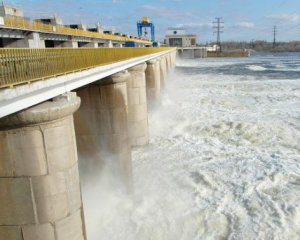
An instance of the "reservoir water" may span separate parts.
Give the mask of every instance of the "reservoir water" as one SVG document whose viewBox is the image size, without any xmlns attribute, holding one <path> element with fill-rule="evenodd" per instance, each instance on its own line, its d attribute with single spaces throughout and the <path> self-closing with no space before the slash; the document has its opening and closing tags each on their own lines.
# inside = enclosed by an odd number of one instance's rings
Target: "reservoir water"
<svg viewBox="0 0 300 240">
<path fill-rule="evenodd" d="M 161 107 L 149 112 L 149 120 L 151 140 L 149 145 L 141 148 L 134 149 L 133 156 L 134 195 L 130 196 L 111 186 L 115 184 L 109 171 L 93 178 L 90 182 L 83 185 L 86 221 L 89 240 L 150 240 L 249 239 L 300 239 L 300 53 L 277 53 L 275 54 L 255 54 L 249 58 L 223 59 L 202 59 L 178 60 L 176 69 L 169 77 Z"/>
</svg>

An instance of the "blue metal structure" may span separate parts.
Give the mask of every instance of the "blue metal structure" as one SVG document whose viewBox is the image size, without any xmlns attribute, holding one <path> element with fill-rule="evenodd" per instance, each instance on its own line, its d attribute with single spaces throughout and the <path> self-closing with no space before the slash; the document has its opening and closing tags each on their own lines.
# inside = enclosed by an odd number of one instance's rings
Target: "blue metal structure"
<svg viewBox="0 0 300 240">
<path fill-rule="evenodd" d="M 150 22 L 149 18 L 142 18 L 142 20 L 137 23 L 138 36 L 141 37 L 143 36 L 143 28 L 151 28 L 151 41 L 154 42 L 155 42 L 155 27 L 153 23 L 151 22 Z M 146 31 L 145 33 L 147 33 Z"/>
<path fill-rule="evenodd" d="M 138 44 L 136 42 L 130 41 L 126 41 L 125 43 L 125 47 L 138 47 Z"/>
</svg>

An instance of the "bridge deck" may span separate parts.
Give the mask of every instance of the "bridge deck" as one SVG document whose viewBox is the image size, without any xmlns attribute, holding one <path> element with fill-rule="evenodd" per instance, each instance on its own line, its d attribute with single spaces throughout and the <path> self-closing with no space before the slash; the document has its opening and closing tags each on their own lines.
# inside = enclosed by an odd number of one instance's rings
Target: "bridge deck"
<svg viewBox="0 0 300 240">
<path fill-rule="evenodd" d="M 165 51 L 173 49 L 171 48 L 97 48 L 74 49 L 68 48 L 55 48 L 53 49 L 0 49 L 0 88 L 9 87 L 16 85 L 44 79 L 73 72 L 80 71 L 125 60 Z"/>
<path fill-rule="evenodd" d="M 0 27 L 3 27 L 13 29 L 22 29 L 31 31 L 40 32 L 59 34 L 75 36 L 80 36 L 85 37 L 102 39 L 120 41 L 124 42 L 127 41 L 133 41 L 138 43 L 151 44 L 153 43 L 146 40 L 126 37 L 100 33 L 88 31 L 80 29 L 73 29 L 68 27 L 62 26 L 59 25 L 55 26 L 49 24 L 45 24 L 37 21 L 32 21 L 21 18 L 9 17 L 4 17 L 4 25 L 0 25 Z"/>
</svg>

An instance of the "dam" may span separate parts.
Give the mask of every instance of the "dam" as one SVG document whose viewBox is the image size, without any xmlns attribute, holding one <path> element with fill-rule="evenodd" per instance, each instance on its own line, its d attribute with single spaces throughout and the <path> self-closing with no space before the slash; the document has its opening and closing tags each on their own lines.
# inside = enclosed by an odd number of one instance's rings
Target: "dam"
<svg viewBox="0 0 300 240">
<path fill-rule="evenodd" d="M 145 145 L 149 142 L 147 109 L 153 104 L 157 103 L 168 73 L 175 65 L 176 49 L 168 48 L 144 48 L 129 49 L 121 48 L 110 51 L 106 49 L 91 50 L 69 49 L 37 49 L 33 51 L 29 49 L 0 49 L 1 60 L 0 121 L 1 164 L 0 179 L 1 190 L 0 201 L 0 240 L 21 239 L 25 240 L 38 239 L 72 240 L 86 239 L 78 167 L 78 161 L 86 160 L 87 170 L 91 168 L 100 173 L 104 163 L 108 158 L 114 166 L 114 170 L 125 184 L 128 192 L 132 191 L 131 147 Z M 88 165 L 89 158 L 99 160 L 94 164 Z M 46 69 L 41 73 L 39 69 Z"/>
<path fill-rule="evenodd" d="M 132 166 L 132 148 L 145 145 L 149 143 L 148 109 L 159 106 L 167 77 L 174 67 L 176 59 L 176 48 L 162 47 L 148 47 L 153 44 L 148 40 L 131 36 L 119 36 L 54 25 L 12 17 L 0 18 L 0 35 L 1 39 L 0 58 L 0 196 L 0 240 L 80 240 L 87 239 L 86 225 L 81 190 L 81 175 L 101 174 L 103 168 L 109 164 L 117 179 L 122 183 L 122 188 L 129 194 L 133 192 Z M 127 41 L 133 42 L 136 47 L 124 47 Z"/>
<path fill-rule="evenodd" d="M 246 49 L 239 52 L 206 52 L 207 48 L 196 46 L 180 48 L 172 47 L 162 47 L 145 38 L 103 30 L 99 23 L 92 29 L 81 24 L 62 25 L 57 17 L 33 20 L 20 17 L 5 16 L 0 18 L 0 240 L 115 240 L 268 239 L 290 240 L 299 239 L 300 197 L 300 144 L 299 73 L 300 59 L 297 53 L 254 53 L 250 57 Z M 146 18 L 146 22 L 138 22 L 153 26 L 153 22 Z M 192 35 L 189 41 L 196 43 Z M 117 5 L 120 1 L 112 1 Z"/>
</svg>

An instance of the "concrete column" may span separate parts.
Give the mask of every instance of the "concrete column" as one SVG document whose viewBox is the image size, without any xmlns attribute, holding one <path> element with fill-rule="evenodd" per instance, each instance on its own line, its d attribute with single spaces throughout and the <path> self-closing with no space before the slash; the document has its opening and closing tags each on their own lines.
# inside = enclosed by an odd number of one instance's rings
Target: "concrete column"
<svg viewBox="0 0 300 240">
<path fill-rule="evenodd" d="M 132 146 L 139 146 L 147 144 L 149 142 L 148 123 L 147 99 L 146 94 L 146 82 L 145 77 L 146 63 L 144 63 L 133 67 L 128 70 L 131 76 L 127 81 L 128 99 L 128 110 L 129 128 L 130 140 Z"/>
<path fill-rule="evenodd" d="M 167 67 L 169 73 L 172 69 L 172 64 L 171 53 L 170 53 L 166 55 L 167 63 Z"/>
<path fill-rule="evenodd" d="M 172 52 L 170 53 L 171 65 L 172 70 L 174 67 L 174 55 L 173 57 L 174 53 L 175 52 Z"/>
<path fill-rule="evenodd" d="M 172 67 L 175 68 L 176 66 L 177 51 L 173 51 L 171 54 Z"/>
<path fill-rule="evenodd" d="M 207 56 L 207 49 L 205 47 L 204 52 L 204 58 L 207 58 L 208 54 Z"/>
<path fill-rule="evenodd" d="M 123 71 L 82 88 L 77 91 L 82 100 L 82 104 L 79 110 L 75 115 L 75 125 L 81 169 L 84 175 L 99 175 L 103 167 L 110 167 L 115 174 L 116 178 L 119 176 L 122 183 L 127 182 L 127 187 L 131 188 L 132 177 L 131 160 L 131 147 L 129 139 L 127 113 L 128 106 L 126 80 L 130 77 L 128 71 Z"/>
<path fill-rule="evenodd" d="M 15 39 L 3 38 L 3 44 L 5 48 L 45 48 L 45 41 L 40 39 L 40 37 L 39 33 L 32 33 L 30 34 L 24 38 L 20 39 Z"/>
<path fill-rule="evenodd" d="M 195 50 L 193 49 L 184 49 L 182 52 L 182 58 L 187 59 L 194 59 L 195 57 Z"/>
<path fill-rule="evenodd" d="M 109 40 L 106 45 L 106 47 L 111 48 L 113 48 L 113 44 L 111 40 Z"/>
<path fill-rule="evenodd" d="M 85 240 L 85 230 L 77 161 L 77 153 L 73 120 L 73 113 L 79 108 L 80 100 L 76 95 L 71 93 L 33 107 L 16 114 L 0 119 L 0 219 L 0 240 Z"/>
<path fill-rule="evenodd" d="M 28 35 L 27 40 L 25 39 L 23 40 L 28 41 L 28 47 L 31 48 L 45 48 L 45 41 L 40 39 L 40 34 L 38 33 L 32 33 Z"/>
<path fill-rule="evenodd" d="M 147 99 L 148 107 L 151 107 L 159 103 L 160 101 L 160 93 L 161 89 L 160 82 L 160 62 L 156 60 L 152 60 L 147 62 L 146 75 L 146 81 Z"/>
<path fill-rule="evenodd" d="M 98 48 L 98 43 L 96 42 L 88 42 L 80 47 L 84 48 Z"/>
<path fill-rule="evenodd" d="M 173 58 L 173 52 L 171 52 L 170 55 L 170 61 L 171 69 L 175 68 L 174 67 Z"/>
<path fill-rule="evenodd" d="M 74 41 L 67 41 L 62 43 L 62 47 L 71 48 L 78 48 L 78 42 Z"/>
<path fill-rule="evenodd" d="M 166 77 L 167 75 L 166 60 L 164 56 L 163 55 L 160 59 L 160 84 L 161 90 L 164 90 L 165 86 Z"/>
<path fill-rule="evenodd" d="M 165 55 L 163 56 L 165 60 L 164 59 L 165 64 L 166 76 L 168 75 L 169 67 L 167 55 Z"/>
</svg>

